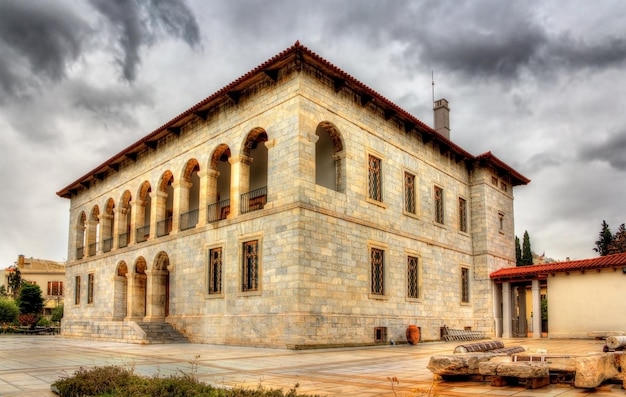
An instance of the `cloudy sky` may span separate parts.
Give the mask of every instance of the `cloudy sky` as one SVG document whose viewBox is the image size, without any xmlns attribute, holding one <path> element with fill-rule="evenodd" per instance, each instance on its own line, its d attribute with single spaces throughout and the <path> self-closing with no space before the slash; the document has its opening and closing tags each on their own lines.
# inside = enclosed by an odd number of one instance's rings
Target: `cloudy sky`
<svg viewBox="0 0 626 397">
<path fill-rule="evenodd" d="M 435 96 L 451 102 L 451 140 L 474 155 L 490 151 L 533 181 L 515 190 L 516 235 L 529 231 L 533 250 L 555 259 L 582 259 L 597 256 L 593 250 L 603 219 L 615 230 L 626 221 L 626 18 L 626 2 L 619 0 L 490 1 L 286 0 L 213 1 L 197 0 L 0 0 L 0 174 L 4 183 L 0 198 L 0 266 L 13 265 L 18 255 L 61 261 L 66 260 L 70 201 L 56 196 L 56 192 L 167 121 L 291 45 L 296 40 L 428 124 L 432 124 L 432 75 L 434 71 Z"/>
</svg>

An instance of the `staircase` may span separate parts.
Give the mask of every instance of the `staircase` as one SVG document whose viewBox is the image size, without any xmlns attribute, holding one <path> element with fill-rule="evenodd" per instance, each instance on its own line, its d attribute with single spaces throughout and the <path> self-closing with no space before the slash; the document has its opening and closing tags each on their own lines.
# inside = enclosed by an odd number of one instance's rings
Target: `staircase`
<svg viewBox="0 0 626 397">
<path fill-rule="evenodd" d="M 163 344 L 184 343 L 188 343 L 188 339 L 182 334 L 173 328 L 171 324 L 163 322 L 139 322 L 135 323 L 146 333 L 146 342 L 152 344 Z"/>
</svg>

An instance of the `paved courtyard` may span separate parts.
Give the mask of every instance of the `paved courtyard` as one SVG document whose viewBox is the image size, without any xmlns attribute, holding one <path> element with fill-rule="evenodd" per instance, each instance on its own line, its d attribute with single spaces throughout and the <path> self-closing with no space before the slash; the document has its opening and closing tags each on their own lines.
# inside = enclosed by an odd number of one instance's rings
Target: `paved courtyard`
<svg viewBox="0 0 626 397">
<path fill-rule="evenodd" d="M 0 334 L 0 396 L 47 396 L 54 396 L 49 386 L 62 375 L 69 375 L 82 366 L 123 365 L 133 367 L 137 373 L 149 375 L 196 372 L 201 380 L 212 385 L 279 388 L 287 390 L 299 383 L 299 392 L 332 396 L 379 396 L 396 397 L 386 377 L 396 377 L 400 383 L 394 388 L 398 396 L 528 396 L 591 397 L 622 396 L 626 395 L 620 384 L 607 384 L 595 390 L 583 390 L 564 385 L 552 385 L 536 390 L 527 390 L 522 387 L 491 387 L 489 383 L 469 382 L 445 382 L 433 384 L 433 377 L 426 365 L 433 354 L 451 354 L 457 342 L 422 343 L 415 346 L 404 345 L 296 351 L 290 350 L 193 344 L 141 345 L 71 339 L 60 336 L 25 336 Z M 531 349 L 546 349 L 550 353 L 582 354 L 602 351 L 604 341 L 588 340 L 511 339 L 504 341 L 505 345 L 523 345 Z"/>
</svg>

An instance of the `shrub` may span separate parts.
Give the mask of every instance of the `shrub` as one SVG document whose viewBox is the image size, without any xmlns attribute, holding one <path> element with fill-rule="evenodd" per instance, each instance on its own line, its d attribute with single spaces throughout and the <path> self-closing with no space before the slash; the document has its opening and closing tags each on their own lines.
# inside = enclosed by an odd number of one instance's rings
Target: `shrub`
<svg viewBox="0 0 626 397">
<path fill-rule="evenodd" d="M 21 326 L 27 326 L 31 328 L 35 327 L 40 317 L 36 314 L 30 313 L 28 314 L 20 314 L 18 317 L 18 321 Z"/>
<path fill-rule="evenodd" d="M 17 320 L 19 313 L 19 309 L 17 305 L 13 300 L 4 298 L 0 298 L 0 324 L 4 325 L 13 323 Z"/>
<path fill-rule="evenodd" d="M 18 304 L 21 314 L 29 314 L 33 313 L 38 314 L 42 312 L 44 304 L 41 289 L 38 285 L 34 284 L 26 283 L 22 283 L 19 294 Z"/>
<path fill-rule="evenodd" d="M 63 318 L 64 310 L 64 306 L 62 303 L 56 307 L 52 310 L 51 316 L 51 320 L 58 323 Z"/>
</svg>

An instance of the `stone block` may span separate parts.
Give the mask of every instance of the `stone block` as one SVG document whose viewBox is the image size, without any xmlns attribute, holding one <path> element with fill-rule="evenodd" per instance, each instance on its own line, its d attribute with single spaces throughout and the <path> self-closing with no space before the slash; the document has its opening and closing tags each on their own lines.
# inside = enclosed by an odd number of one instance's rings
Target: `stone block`
<svg viewBox="0 0 626 397">
<path fill-rule="evenodd" d="M 479 366 L 481 363 L 488 362 L 494 355 L 487 353 L 469 353 L 467 354 L 439 355 L 431 356 L 429 363 L 427 367 L 431 372 L 437 375 L 454 376 L 472 375 L 479 374 Z"/>
<path fill-rule="evenodd" d="M 576 373 L 574 383 L 575 387 L 580 388 L 595 388 L 599 386 L 605 381 L 617 375 L 618 372 L 615 363 L 614 354 L 600 353 L 576 358 Z"/>
</svg>

